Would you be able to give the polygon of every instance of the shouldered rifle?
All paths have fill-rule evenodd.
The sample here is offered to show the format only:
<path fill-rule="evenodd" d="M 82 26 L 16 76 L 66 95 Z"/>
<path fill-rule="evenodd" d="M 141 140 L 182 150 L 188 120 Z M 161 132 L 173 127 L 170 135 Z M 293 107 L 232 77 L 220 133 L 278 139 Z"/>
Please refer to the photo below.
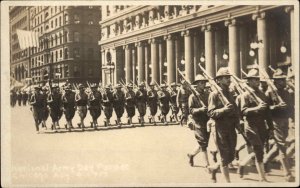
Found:
<path fill-rule="evenodd" d="M 255 102 L 257 105 L 262 104 L 266 103 L 265 102 L 255 94 L 253 89 L 244 82 L 234 75 L 232 75 L 232 77 L 235 82 L 236 83 L 238 84 L 240 88 L 244 88 L 244 90 L 249 92 L 249 93 L 253 98 Z"/>
<path fill-rule="evenodd" d="M 208 80 L 208 81 L 212 87 L 214 87 L 216 91 L 217 91 L 220 96 L 220 99 L 223 105 L 225 106 L 229 104 L 229 102 L 227 98 L 225 96 L 222 91 L 222 88 L 210 77 L 206 71 L 200 64 L 200 62 L 198 65 L 202 71 L 204 75 Z"/>
<path fill-rule="evenodd" d="M 182 72 L 178 69 L 177 69 L 179 73 L 184 80 L 184 84 L 185 82 L 186 84 L 189 89 L 197 99 L 199 103 L 201 106 L 202 107 L 207 107 L 200 97 L 199 92 L 197 92 L 195 88 L 192 87 L 191 83 L 187 80 Z"/>
<path fill-rule="evenodd" d="M 285 103 L 278 93 L 278 89 L 277 88 L 271 80 L 268 74 L 265 70 L 264 68 L 259 68 L 260 71 L 263 77 L 265 78 L 268 85 L 274 94 L 278 103 L 281 104 L 281 103 Z"/>
<path fill-rule="evenodd" d="M 158 90 L 158 91 L 162 91 L 161 87 L 160 87 L 156 81 L 154 81 L 156 86 Z"/>
<path fill-rule="evenodd" d="M 291 81 L 287 80 L 287 86 L 294 91 L 295 91 L 295 86 Z M 270 65 L 268 66 L 270 70 L 274 73 L 277 71 Z"/>
<path fill-rule="evenodd" d="M 89 89 L 89 93 L 88 94 L 90 93 L 92 102 L 94 99 L 95 101 L 95 97 L 93 91 L 92 91 L 90 83 L 88 81 L 86 82 Z"/>

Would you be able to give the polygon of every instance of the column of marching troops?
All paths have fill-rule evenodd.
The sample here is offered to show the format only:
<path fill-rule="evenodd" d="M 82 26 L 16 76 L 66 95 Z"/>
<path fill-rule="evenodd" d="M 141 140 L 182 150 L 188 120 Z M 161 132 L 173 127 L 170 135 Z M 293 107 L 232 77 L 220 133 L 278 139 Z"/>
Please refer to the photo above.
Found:
<path fill-rule="evenodd" d="M 155 81 L 149 84 L 142 82 L 137 86 L 132 83 L 126 84 L 122 81 L 113 88 L 110 84 L 104 88 L 100 85 L 87 83 L 87 88 L 82 84 L 65 84 L 61 89 L 56 85 L 49 87 L 36 87 L 34 92 L 29 99 L 37 131 L 39 131 L 39 125 L 46 126 L 45 122 L 49 113 L 52 120 L 52 129 L 56 131 L 59 126 L 58 122 L 64 112 L 67 123 L 65 128 L 71 131 L 73 127 L 72 120 L 77 109 L 80 120 L 78 127 L 84 130 L 84 121 L 88 109 L 92 118 L 91 127 L 97 129 L 98 125 L 97 120 L 103 110 L 106 119 L 103 126 L 111 126 L 110 119 L 114 110 L 117 117 L 116 124 L 120 128 L 122 124 L 121 119 L 126 109 L 128 120 L 128 124 L 133 126 L 132 119 L 135 115 L 135 107 L 139 114 L 139 125 L 144 126 L 147 105 L 150 110 L 149 123 L 157 124 L 155 117 L 159 107 L 161 112 L 158 118 L 164 125 L 169 124 L 166 117 L 170 109 L 172 113 L 170 121 L 180 122 L 181 126 L 184 121 L 194 130 L 198 145 L 196 149 L 188 155 L 190 166 L 194 165 L 194 158 L 199 152 L 206 165 L 207 171 L 211 176 L 212 182 L 217 182 L 216 175 L 219 168 L 226 181 L 230 183 L 229 168 L 235 158 L 239 165 L 237 171 L 242 179 L 246 166 L 254 159 L 260 181 L 266 182 L 266 172 L 270 171 L 268 163 L 276 157 L 280 162 L 287 181 L 293 181 L 294 178 L 291 173 L 288 158 L 294 154 L 295 148 L 294 136 L 289 129 L 294 129 L 294 74 L 284 75 L 283 71 L 279 69 L 274 70 L 272 79 L 263 68 L 258 67 L 245 73 L 245 79 L 240 79 L 230 73 L 228 67 L 223 67 L 218 70 L 215 78 L 211 78 L 199 64 L 202 71 L 192 83 L 185 79 L 185 75 L 178 70 L 182 78 L 180 86 L 173 82 L 170 86 L 166 84 L 158 85 Z M 247 154 L 245 158 L 239 160 L 239 152 L 246 147 Z M 209 164 L 207 149 L 211 151 L 214 164 Z M 243 142 L 237 142 L 237 135 L 243 136 Z M 182 113 L 180 117 L 176 117 L 180 109 Z M 216 159 L 219 152 L 220 160 Z"/>

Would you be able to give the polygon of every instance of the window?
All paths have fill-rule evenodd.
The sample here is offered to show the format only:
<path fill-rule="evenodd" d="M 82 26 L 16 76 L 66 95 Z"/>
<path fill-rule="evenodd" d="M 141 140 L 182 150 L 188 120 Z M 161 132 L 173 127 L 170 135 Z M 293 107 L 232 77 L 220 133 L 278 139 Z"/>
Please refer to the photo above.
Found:
<path fill-rule="evenodd" d="M 65 77 L 69 77 L 69 68 L 70 67 L 66 66 L 64 68 L 65 75 L 64 73 Z"/>
<path fill-rule="evenodd" d="M 56 50 L 55 55 L 56 63 L 58 60 L 58 50 L 57 52 Z"/>
<path fill-rule="evenodd" d="M 60 58 L 62 58 L 62 49 L 60 49 Z"/>
<path fill-rule="evenodd" d="M 69 32 L 65 31 L 64 36 L 65 42 L 68 42 L 68 33 Z"/>
<path fill-rule="evenodd" d="M 67 14 L 65 14 L 64 18 L 65 16 L 65 24 L 68 24 L 69 20 L 69 18 Z"/>
<path fill-rule="evenodd" d="M 61 26 L 61 15 L 59 18 L 59 26 Z"/>
<path fill-rule="evenodd" d="M 64 52 L 65 59 L 68 59 L 69 57 L 68 52 L 68 48 L 65 48 L 65 54 Z"/>
<path fill-rule="evenodd" d="M 61 45 L 62 44 L 62 40 L 63 36 L 61 32 L 60 34 L 60 35 L 59 39 Z"/>
<path fill-rule="evenodd" d="M 41 34 L 43 34 L 43 27 L 41 27 Z"/>
<path fill-rule="evenodd" d="M 94 24 L 92 20 L 89 20 L 88 23 L 88 25 L 93 25 Z"/>
<path fill-rule="evenodd" d="M 55 44 L 58 45 L 58 37 L 59 36 L 55 35 Z"/>
<path fill-rule="evenodd" d="M 93 9 L 93 6 L 89 6 L 89 9 Z"/>
<path fill-rule="evenodd" d="M 74 32 L 74 42 L 79 42 L 80 40 L 80 33 L 78 32 Z"/>
<path fill-rule="evenodd" d="M 49 15 L 49 13 L 47 11 L 45 14 L 45 20 Z"/>
<path fill-rule="evenodd" d="M 57 27 L 58 22 L 57 21 L 57 17 L 55 20 L 55 27 Z"/>
<path fill-rule="evenodd" d="M 80 53 L 79 48 L 74 48 L 73 54 L 74 52 L 74 57 L 80 57 Z"/>
<path fill-rule="evenodd" d="M 79 16 L 76 14 L 74 14 L 74 22 L 75 24 L 79 24 L 80 22 Z"/>
<path fill-rule="evenodd" d="M 53 28 L 53 19 L 51 22 L 51 28 Z"/>

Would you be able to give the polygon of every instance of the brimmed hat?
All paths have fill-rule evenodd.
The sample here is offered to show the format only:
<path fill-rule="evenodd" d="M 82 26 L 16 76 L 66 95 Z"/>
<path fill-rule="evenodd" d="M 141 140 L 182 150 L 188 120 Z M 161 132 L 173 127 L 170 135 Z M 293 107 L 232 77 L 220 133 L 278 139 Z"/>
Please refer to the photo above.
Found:
<path fill-rule="evenodd" d="M 38 86 L 35 86 L 34 89 L 36 90 L 40 90 L 42 88 Z"/>
<path fill-rule="evenodd" d="M 168 86 L 165 84 L 161 84 L 160 87 L 162 88 L 166 88 Z"/>
<path fill-rule="evenodd" d="M 252 78 L 260 78 L 259 73 L 260 72 L 256 69 L 251 69 L 248 73 L 246 77 L 247 79 Z"/>
<path fill-rule="evenodd" d="M 52 88 L 58 88 L 58 86 L 59 85 L 56 84 L 52 85 Z"/>
<path fill-rule="evenodd" d="M 114 87 L 117 88 L 122 88 L 121 84 L 118 84 Z"/>
<path fill-rule="evenodd" d="M 71 90 L 72 89 L 70 84 L 67 84 L 64 89 L 67 90 Z"/>
<path fill-rule="evenodd" d="M 170 84 L 171 87 L 178 86 L 180 86 L 176 83 L 174 82 Z"/>
<path fill-rule="evenodd" d="M 286 74 L 285 76 L 282 70 L 278 68 L 279 69 L 276 69 L 275 73 L 273 75 L 273 79 L 286 79 Z"/>
<path fill-rule="evenodd" d="M 47 91 L 48 89 L 48 87 L 47 86 L 43 86 L 42 89 L 43 91 Z"/>
<path fill-rule="evenodd" d="M 133 88 L 133 86 L 130 82 L 129 84 L 127 84 L 128 89 L 129 88 Z"/>
<path fill-rule="evenodd" d="M 145 86 L 144 82 L 140 82 L 142 83 L 139 83 L 139 87 L 145 87 Z"/>
<path fill-rule="evenodd" d="M 215 78 L 216 78 L 227 76 L 231 76 L 230 72 L 229 71 L 228 67 L 221 67 L 218 71 Z"/>
<path fill-rule="evenodd" d="M 192 84 L 195 84 L 200 81 L 208 81 L 208 79 L 206 79 L 203 75 L 199 74 L 197 75 L 196 75 L 195 79 Z"/>
<path fill-rule="evenodd" d="M 89 87 L 93 88 L 97 88 L 99 86 L 97 84 L 93 83 L 89 85 L 91 86 Z"/>
<path fill-rule="evenodd" d="M 111 85 L 110 87 L 110 84 L 109 84 L 105 86 L 105 89 L 110 89 Z"/>
<path fill-rule="evenodd" d="M 151 86 L 155 86 L 156 85 L 155 82 L 152 81 L 149 85 Z"/>
<path fill-rule="evenodd" d="M 293 71 L 292 67 L 290 67 L 288 68 L 287 77 L 290 78 L 294 78 L 295 76 L 295 75 Z"/>
<path fill-rule="evenodd" d="M 79 84 L 78 87 L 80 89 L 84 88 L 83 84 Z"/>

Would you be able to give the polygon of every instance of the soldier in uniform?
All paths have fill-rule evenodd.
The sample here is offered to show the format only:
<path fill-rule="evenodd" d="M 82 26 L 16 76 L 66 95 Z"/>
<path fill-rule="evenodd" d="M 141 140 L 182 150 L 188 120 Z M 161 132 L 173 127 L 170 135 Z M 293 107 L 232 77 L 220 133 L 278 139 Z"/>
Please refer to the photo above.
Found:
<path fill-rule="evenodd" d="M 114 100 L 113 98 L 114 102 L 113 104 L 117 118 L 116 123 L 119 127 L 122 125 L 121 118 L 123 116 L 125 103 L 125 93 L 121 90 L 122 88 L 123 87 L 119 84 L 117 84 L 115 88 L 116 89 L 114 93 L 113 94 Z"/>
<path fill-rule="evenodd" d="M 23 90 L 22 95 L 23 106 L 26 106 L 28 98 L 28 95 L 26 91 L 24 91 Z"/>
<path fill-rule="evenodd" d="M 101 114 L 101 104 L 102 98 L 101 94 L 97 89 L 97 84 L 92 84 L 91 87 L 91 91 L 88 96 L 88 108 L 93 122 L 91 123 L 91 127 L 94 127 L 96 130 L 98 125 L 97 120 Z"/>
<path fill-rule="evenodd" d="M 266 122 L 271 131 L 273 126 L 266 95 L 259 89 L 260 81 L 259 73 L 257 69 L 251 69 L 247 75 L 248 85 L 252 90 L 252 94 L 248 91 L 242 94 L 241 99 L 241 112 L 243 116 L 244 122 L 245 135 L 246 135 L 248 141 L 249 141 L 255 155 L 256 163 L 256 167 L 259 174 L 260 181 L 267 181 L 265 175 L 264 167 L 263 162 L 264 148 L 264 144 L 268 136 L 268 129 L 265 122 Z M 250 161 L 253 155 L 249 154 L 250 157 L 246 157 L 244 160 L 239 163 L 239 172 L 242 178 L 244 166 Z"/>
<path fill-rule="evenodd" d="M 62 115 L 62 107 L 61 109 L 62 101 L 62 97 L 60 93 L 59 94 L 59 89 L 58 85 L 54 85 L 53 87 L 52 85 L 52 93 L 49 93 L 47 98 L 47 102 L 50 109 L 50 116 L 52 120 L 51 130 L 52 129 L 54 129 L 56 132 L 56 128 L 59 127 L 59 121 Z"/>
<path fill-rule="evenodd" d="M 47 91 L 48 91 L 46 86 L 45 85 L 42 89 L 43 106 L 42 109 L 42 128 L 43 126 L 46 130 L 47 129 L 46 122 L 49 116 L 49 110 L 47 104 L 47 100 L 48 96 Z"/>
<path fill-rule="evenodd" d="M 139 114 L 139 121 L 141 124 L 141 126 L 144 126 L 144 116 L 146 113 L 146 109 L 147 95 L 147 91 L 145 89 L 145 85 L 142 81 L 139 85 L 139 89 L 136 92 L 136 104 Z"/>
<path fill-rule="evenodd" d="M 217 145 L 218 150 L 220 154 L 221 160 L 220 168 L 222 173 L 225 178 L 226 182 L 230 182 L 229 171 L 228 166 L 234 159 L 237 134 L 236 136 L 235 128 L 239 122 L 239 111 L 237 105 L 235 104 L 235 100 L 233 95 L 229 88 L 230 82 L 231 84 L 230 77 L 231 75 L 227 67 L 221 67 L 218 71 L 215 79 L 222 90 L 223 94 L 227 99 L 229 103 L 223 105 L 222 99 L 218 91 L 211 92 L 209 96 L 208 103 L 208 115 L 214 123 L 215 129 L 215 141 Z M 216 169 L 218 168 L 218 163 L 215 169 L 214 167 L 212 173 L 212 178 L 215 178 Z"/>
<path fill-rule="evenodd" d="M 133 90 L 133 87 L 131 83 L 130 82 L 127 86 L 127 92 L 125 94 L 125 106 L 128 118 L 128 124 L 131 125 L 132 125 L 132 118 L 135 114 L 135 94 Z"/>
<path fill-rule="evenodd" d="M 147 97 L 148 95 L 147 102 L 147 103 L 149 107 L 150 111 L 149 122 L 151 122 L 155 125 L 156 125 L 155 118 L 156 112 L 157 114 L 158 102 L 158 97 L 157 92 L 154 87 L 155 85 L 155 83 L 153 82 L 151 82 L 149 87 L 151 88 L 147 91 Z"/>
<path fill-rule="evenodd" d="M 177 115 L 179 111 L 179 109 L 177 105 L 177 93 L 178 93 L 177 89 L 177 85 L 176 83 L 172 83 L 171 85 L 170 98 L 170 102 L 172 113 L 172 115 L 170 119 L 171 123 L 173 120 L 177 120 L 175 121 L 178 122 L 178 118 Z"/>
<path fill-rule="evenodd" d="M 69 83 L 65 88 L 65 92 L 62 96 L 63 109 L 67 123 L 64 127 L 70 131 L 71 131 L 71 128 L 73 128 L 72 120 L 75 114 L 75 108 L 76 110 L 75 103 L 75 93 L 71 90 L 71 86 Z"/>
<path fill-rule="evenodd" d="M 198 143 L 198 145 L 194 151 L 192 153 L 188 154 L 190 165 L 193 167 L 194 163 L 193 159 L 200 151 L 202 155 L 201 159 L 204 161 L 206 167 L 210 166 L 209 165 L 207 150 L 209 138 L 209 133 L 207 130 L 207 122 L 209 118 L 208 119 L 207 112 L 208 92 L 205 91 L 205 86 L 207 81 L 208 81 L 205 77 L 201 75 L 197 75 L 195 78 L 195 81 L 191 84 L 196 85 L 197 96 L 193 95 L 195 94 L 190 95 L 189 100 L 189 106 L 190 114 L 191 114 L 194 121 L 195 133 L 195 137 Z"/>
<path fill-rule="evenodd" d="M 84 88 L 83 84 L 79 84 L 78 88 L 80 92 L 76 93 L 75 98 L 78 114 L 80 118 L 80 123 L 78 123 L 78 126 L 82 128 L 83 131 L 85 127 L 84 122 L 84 120 L 87 114 L 87 108 L 88 96 L 85 92 L 85 88 Z"/>
<path fill-rule="evenodd" d="M 293 107 L 293 99 L 290 93 L 286 89 L 286 77 L 283 73 L 281 69 L 277 69 L 273 76 L 274 84 L 278 90 L 278 98 L 275 93 L 270 89 L 266 92 L 270 105 L 273 121 L 274 126 L 273 131 L 273 135 L 275 142 L 273 148 L 269 151 L 265 157 L 264 162 L 266 164 L 271 161 L 275 154 L 279 151 L 279 159 L 283 168 L 286 177 L 286 181 L 292 181 L 293 177 L 291 174 L 289 165 L 287 160 L 286 153 L 286 139 L 288 135 L 288 119 L 291 115 L 290 111 Z"/>
<path fill-rule="evenodd" d="M 22 92 L 21 94 L 20 89 L 17 93 L 17 97 L 18 105 L 21 106 L 22 98 Z"/>
<path fill-rule="evenodd" d="M 39 125 L 42 121 L 42 114 L 43 102 L 43 97 L 40 91 L 40 87 L 36 86 L 34 92 L 31 96 L 30 101 L 29 100 L 31 107 L 32 105 L 31 110 L 32 111 L 35 122 L 36 130 L 38 134 L 39 132 Z"/>
<path fill-rule="evenodd" d="M 112 117 L 113 107 L 113 103 L 114 97 L 113 99 L 113 94 L 109 85 L 108 84 L 105 88 L 105 90 L 103 94 L 102 95 L 103 105 L 104 109 L 103 110 L 106 117 L 105 126 L 109 126 L 110 124 L 110 118 Z"/>
<path fill-rule="evenodd" d="M 188 99 L 191 93 L 188 89 L 185 84 L 182 84 L 179 90 L 178 89 L 177 100 L 177 105 L 181 110 L 182 116 L 181 114 L 180 122 L 181 126 L 183 125 L 183 121 L 187 121 L 189 113 L 188 106 Z"/>
<path fill-rule="evenodd" d="M 160 107 L 161 113 L 160 118 L 161 116 L 161 121 L 166 125 L 167 125 L 167 121 L 166 117 L 169 112 L 170 108 L 169 101 L 170 103 L 170 93 L 166 90 L 167 86 L 166 84 L 161 84 L 161 86 L 160 86 L 162 90 L 160 91 L 158 91 L 158 99 Z"/>
<path fill-rule="evenodd" d="M 11 90 L 10 96 L 11 102 L 11 106 L 14 107 L 16 105 L 17 95 L 15 91 L 13 90 Z"/>

